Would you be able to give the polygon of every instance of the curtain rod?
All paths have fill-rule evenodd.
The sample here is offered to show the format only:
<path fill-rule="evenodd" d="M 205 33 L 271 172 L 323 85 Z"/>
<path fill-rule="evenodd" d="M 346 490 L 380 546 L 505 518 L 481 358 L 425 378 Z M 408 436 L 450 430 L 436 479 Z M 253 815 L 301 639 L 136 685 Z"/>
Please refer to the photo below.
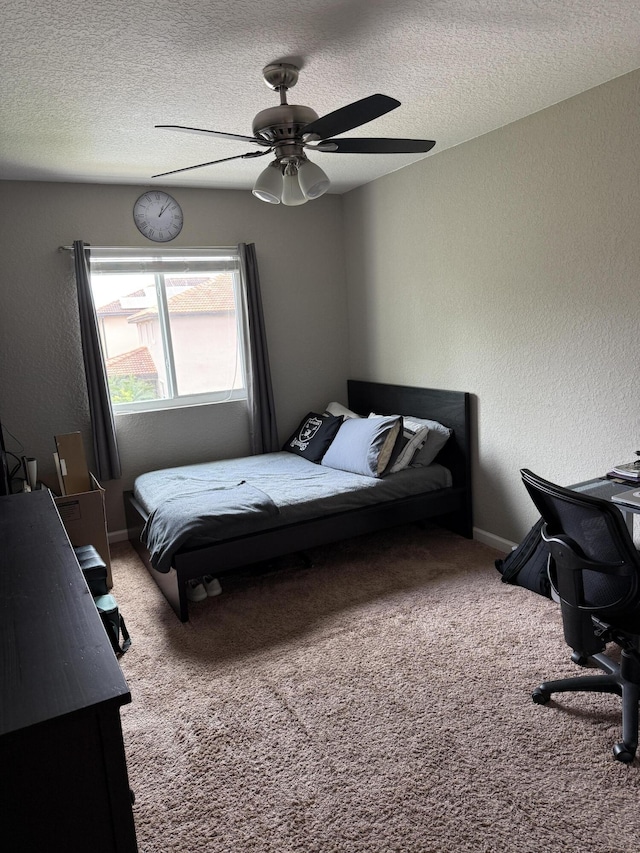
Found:
<path fill-rule="evenodd" d="M 127 250 L 130 248 L 137 248 L 135 247 L 125 247 L 103 246 L 94 246 L 90 244 L 86 247 L 90 249 L 94 248 L 102 250 Z M 61 252 L 66 251 L 71 252 L 75 251 L 73 246 L 62 246 L 62 245 L 58 247 L 58 251 Z"/>
<path fill-rule="evenodd" d="M 150 251 L 154 249 L 160 249 L 160 246 L 152 247 L 147 247 L 129 246 L 125 247 L 119 246 L 100 246 L 88 244 L 86 248 L 102 251 L 138 251 L 143 252 L 146 250 Z M 211 251 L 212 249 L 219 250 L 237 250 L 237 245 L 235 246 L 194 246 L 183 247 L 177 246 L 169 247 L 165 247 L 166 250 L 173 251 Z M 57 247 L 59 252 L 74 252 L 74 246 L 61 246 Z"/>

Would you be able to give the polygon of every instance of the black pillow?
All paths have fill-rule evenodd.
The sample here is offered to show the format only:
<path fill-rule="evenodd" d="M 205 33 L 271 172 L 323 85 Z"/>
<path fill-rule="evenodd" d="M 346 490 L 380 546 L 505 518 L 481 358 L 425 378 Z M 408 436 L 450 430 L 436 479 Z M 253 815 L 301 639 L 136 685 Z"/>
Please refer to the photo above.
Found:
<path fill-rule="evenodd" d="M 343 421 L 343 417 L 310 412 L 305 417 L 284 445 L 283 450 L 297 454 L 314 463 L 319 463 L 329 447 Z"/>

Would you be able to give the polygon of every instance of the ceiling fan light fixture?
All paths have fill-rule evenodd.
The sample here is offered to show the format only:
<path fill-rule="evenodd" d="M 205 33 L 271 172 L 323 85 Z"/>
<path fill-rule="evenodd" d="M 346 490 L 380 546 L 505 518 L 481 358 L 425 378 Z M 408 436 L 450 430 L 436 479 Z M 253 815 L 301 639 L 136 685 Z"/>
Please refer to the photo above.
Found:
<path fill-rule="evenodd" d="M 268 203 L 275 204 L 280 203 L 283 193 L 283 181 L 280 164 L 277 160 L 274 160 L 259 174 L 254 185 L 252 192 L 257 198 Z"/>
<path fill-rule="evenodd" d="M 293 206 L 304 204 L 308 200 L 301 188 L 298 177 L 298 169 L 292 164 L 288 164 L 285 169 L 282 180 L 283 186 L 281 200 L 284 205 Z"/>
<path fill-rule="evenodd" d="M 306 159 L 298 166 L 298 178 L 300 187 L 305 196 L 309 199 L 315 199 L 319 197 L 327 191 L 330 185 L 330 180 L 321 168 L 316 164 Z"/>
<path fill-rule="evenodd" d="M 263 78 L 268 87 L 279 93 L 280 105 L 262 110 L 254 117 L 251 136 L 177 125 L 155 125 L 157 127 L 242 141 L 260 146 L 263 150 L 255 150 L 162 173 L 152 176 L 158 178 L 229 161 L 257 157 L 273 153 L 276 159 L 258 176 L 252 191 L 257 198 L 271 204 L 299 205 L 319 197 L 327 191 L 332 183 L 319 166 L 307 160 L 305 150 L 326 152 L 360 154 L 411 154 L 428 152 L 435 144 L 433 140 L 340 137 L 345 133 L 382 116 L 400 106 L 400 101 L 382 94 L 375 94 L 358 100 L 321 117 L 310 107 L 287 103 L 287 91 L 298 82 L 299 67 L 290 63 L 275 62 L 263 67 Z"/>

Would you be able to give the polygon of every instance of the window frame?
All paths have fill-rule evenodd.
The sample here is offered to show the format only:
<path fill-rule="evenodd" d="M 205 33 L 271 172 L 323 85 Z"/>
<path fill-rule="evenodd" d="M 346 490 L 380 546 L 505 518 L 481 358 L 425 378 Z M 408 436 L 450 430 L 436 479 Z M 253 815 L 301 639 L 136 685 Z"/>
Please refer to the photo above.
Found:
<path fill-rule="evenodd" d="M 167 380 L 167 396 L 160 399 L 115 403 L 111 398 L 108 381 L 107 386 L 111 406 L 115 415 L 192 407 L 248 399 L 248 379 L 247 360 L 248 326 L 245 282 L 241 257 L 238 247 L 189 247 L 175 248 L 166 246 L 151 249 L 91 248 L 89 256 L 89 271 L 93 295 L 93 274 L 153 274 L 155 285 L 160 337 Z M 176 367 L 171 334 L 171 322 L 164 276 L 197 272 L 206 273 L 232 272 L 232 276 L 236 321 L 237 345 L 237 372 L 242 378 L 242 387 L 182 395 L 176 392 Z M 106 370 L 106 358 L 101 335 L 100 344 Z M 94 300 L 94 314 L 98 320 Z"/>

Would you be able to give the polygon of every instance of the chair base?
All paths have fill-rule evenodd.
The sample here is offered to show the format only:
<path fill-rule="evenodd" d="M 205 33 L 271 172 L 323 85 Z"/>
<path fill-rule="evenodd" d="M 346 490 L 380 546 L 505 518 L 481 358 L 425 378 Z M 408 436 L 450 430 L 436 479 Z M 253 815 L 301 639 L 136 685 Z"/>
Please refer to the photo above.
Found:
<path fill-rule="evenodd" d="M 633 762 L 638 745 L 638 709 L 640 698 L 639 662 L 633 653 L 623 649 L 620 666 L 605 654 L 596 654 L 587 659 L 573 660 L 583 666 L 595 665 L 606 674 L 575 677 L 543 682 L 532 692 L 532 699 L 537 704 L 545 704 L 550 700 L 553 693 L 566 692 L 585 692 L 616 693 L 622 697 L 622 740 L 614 745 L 613 752 L 615 758 L 624 763 Z"/>

